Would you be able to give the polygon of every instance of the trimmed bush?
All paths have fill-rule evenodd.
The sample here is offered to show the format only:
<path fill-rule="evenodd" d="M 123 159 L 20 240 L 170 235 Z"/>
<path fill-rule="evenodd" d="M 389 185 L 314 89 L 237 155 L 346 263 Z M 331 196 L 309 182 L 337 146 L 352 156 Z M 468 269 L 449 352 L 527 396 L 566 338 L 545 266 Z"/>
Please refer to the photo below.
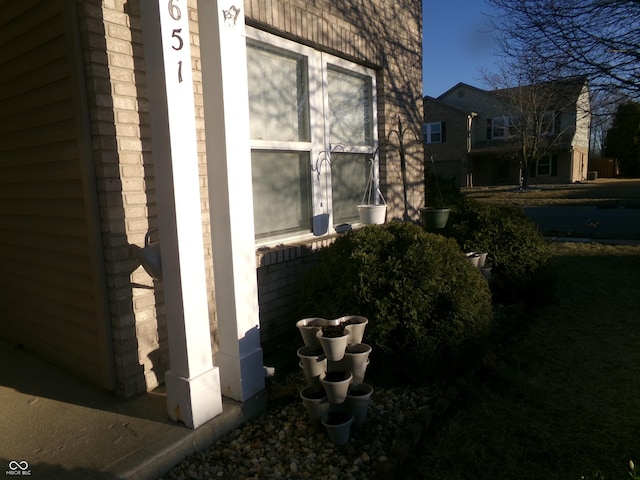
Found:
<path fill-rule="evenodd" d="M 405 382 L 411 377 L 419 381 L 449 373 L 456 373 L 475 354 L 490 331 L 492 319 L 491 294 L 482 276 L 463 256 L 455 242 L 442 236 L 425 232 L 420 226 L 410 223 L 392 223 L 381 226 L 373 225 L 344 235 L 320 253 L 317 264 L 306 276 L 302 296 L 302 316 L 317 316 L 333 318 L 348 314 L 363 315 L 369 319 L 364 341 L 372 345 L 375 354 L 370 369 L 379 369 L 383 366 L 398 380 Z"/>
<path fill-rule="evenodd" d="M 480 203 L 469 198 L 451 210 L 448 224 L 442 233 L 456 240 L 463 251 L 481 251 L 488 252 L 488 261 L 492 268 L 492 287 L 496 300 L 507 302 L 547 303 L 553 291 L 554 277 L 550 262 L 551 256 L 549 246 L 535 226 L 520 209 L 510 206 L 500 206 Z"/>

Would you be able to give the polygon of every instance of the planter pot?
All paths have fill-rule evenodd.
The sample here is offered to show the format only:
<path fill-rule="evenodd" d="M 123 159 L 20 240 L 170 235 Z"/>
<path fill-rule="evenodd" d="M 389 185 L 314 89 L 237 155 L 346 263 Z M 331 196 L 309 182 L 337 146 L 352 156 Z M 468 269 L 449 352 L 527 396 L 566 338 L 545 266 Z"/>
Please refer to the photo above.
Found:
<path fill-rule="evenodd" d="M 334 337 L 324 336 L 322 331 L 318 331 L 316 335 L 319 342 L 328 360 L 332 362 L 337 362 L 343 359 L 348 342 L 349 336 L 345 331 L 341 336 Z"/>
<path fill-rule="evenodd" d="M 329 412 L 330 405 L 323 387 L 307 387 L 300 392 L 300 396 L 307 411 L 309 418 L 312 422 L 318 422 L 325 415 Z"/>
<path fill-rule="evenodd" d="M 480 268 L 480 272 L 481 272 L 486 281 L 489 281 L 491 277 L 491 267 L 486 267 L 486 266 Z"/>
<path fill-rule="evenodd" d="M 479 256 L 478 267 L 481 268 L 485 266 L 486 260 L 488 254 L 485 252 L 479 252 L 478 254 Z"/>
<path fill-rule="evenodd" d="M 327 359 L 320 347 L 303 347 L 298 349 L 297 354 L 300 360 L 300 366 L 304 373 L 306 379 L 309 386 L 320 386 L 319 378 L 327 372 Z"/>
<path fill-rule="evenodd" d="M 425 208 L 420 208 L 420 218 L 421 222 L 426 229 L 430 230 L 441 229 L 445 227 L 449 217 L 450 209 L 448 208 L 440 208 L 429 207 Z"/>
<path fill-rule="evenodd" d="M 480 255 L 475 252 L 467 252 L 469 253 L 465 253 L 465 255 L 467 259 L 471 264 L 473 266 L 477 268 L 479 266 L 480 256 Z"/>
<path fill-rule="evenodd" d="M 360 219 L 361 224 L 384 224 L 386 216 L 387 204 L 383 204 L 381 205 L 359 205 L 357 206 Z"/>
<path fill-rule="evenodd" d="M 338 319 L 340 322 L 345 324 L 345 330 L 349 336 L 348 345 L 358 344 L 362 343 L 363 338 L 365 329 L 368 323 L 368 319 L 364 317 L 360 316 L 345 316 Z"/>
<path fill-rule="evenodd" d="M 303 319 L 296 322 L 296 326 L 299 330 L 303 340 L 305 346 L 311 347 L 319 345 L 316 335 L 320 330 L 326 319 L 318 318 L 306 318 L 308 319 Z"/>
<path fill-rule="evenodd" d="M 354 385 L 362 383 L 364 379 L 370 360 L 368 360 L 363 364 L 354 366 L 352 370 L 351 369 L 352 377 L 351 384 Z"/>
<path fill-rule="evenodd" d="M 336 412 L 331 412 L 324 415 L 321 420 L 322 425 L 325 427 L 332 442 L 336 445 L 343 445 L 349 442 L 351 428 L 354 418 L 352 414 L 348 412 L 342 412 L 338 411 Z"/>
<path fill-rule="evenodd" d="M 352 384 L 362 383 L 369 361 L 368 357 L 372 349 L 368 344 L 358 344 L 354 345 L 348 346 L 345 352 L 345 368 L 352 373 Z"/>
<path fill-rule="evenodd" d="M 361 382 L 360 384 L 351 386 L 348 391 L 346 402 L 347 410 L 353 414 L 354 418 L 354 423 L 359 424 L 365 422 L 370 402 L 373 389 L 370 385 Z"/>
<path fill-rule="evenodd" d="M 344 402 L 346 398 L 349 386 L 353 376 L 350 372 L 340 371 L 328 372 L 323 376 L 320 377 L 321 383 L 326 393 L 330 403 L 335 404 L 340 404 Z"/>

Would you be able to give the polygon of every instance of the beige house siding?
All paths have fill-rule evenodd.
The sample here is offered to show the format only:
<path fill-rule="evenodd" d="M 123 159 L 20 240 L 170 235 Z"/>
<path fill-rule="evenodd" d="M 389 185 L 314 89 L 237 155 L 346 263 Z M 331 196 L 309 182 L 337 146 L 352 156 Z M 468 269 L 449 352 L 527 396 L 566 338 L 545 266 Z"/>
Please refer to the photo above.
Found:
<path fill-rule="evenodd" d="M 487 138 L 487 121 L 496 116 L 509 115 L 508 108 L 493 91 L 487 91 L 460 83 L 436 99 L 425 98 L 425 121 L 439 121 L 436 114 L 444 114 L 432 105 L 443 104 L 451 107 L 452 111 L 459 109 L 475 113 L 470 131 L 471 143 L 468 168 L 472 185 L 476 186 L 502 184 L 517 184 L 519 180 L 519 164 L 516 158 L 513 141 L 506 139 L 491 140 Z M 560 124 L 560 137 L 554 141 L 547 152 L 558 160 L 552 175 L 530 177 L 530 183 L 535 184 L 570 183 L 586 179 L 590 131 L 589 93 L 587 85 L 571 81 L 566 84 L 566 93 L 559 94 Z M 448 128 L 447 135 L 451 138 L 453 128 Z M 465 140 L 457 139 L 461 146 L 466 144 Z M 467 133 L 466 127 L 458 133 Z M 429 112 L 427 105 L 434 110 Z"/>
<path fill-rule="evenodd" d="M 103 387 L 114 388 L 114 378 L 107 318 L 100 243 L 91 165 L 86 161 L 89 153 L 85 100 L 74 55 L 76 26 L 71 2 L 56 0 L 26 0 L 4 4 L 0 30 L 0 96 L 2 104 L 0 118 L 0 335 Z"/>

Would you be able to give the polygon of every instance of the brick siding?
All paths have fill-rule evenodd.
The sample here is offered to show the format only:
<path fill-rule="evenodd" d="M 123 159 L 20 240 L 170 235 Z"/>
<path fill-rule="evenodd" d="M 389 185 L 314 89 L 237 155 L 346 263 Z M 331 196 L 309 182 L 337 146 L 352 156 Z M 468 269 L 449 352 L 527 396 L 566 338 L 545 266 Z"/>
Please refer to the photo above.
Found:
<path fill-rule="evenodd" d="M 144 62 L 139 0 L 77 0 L 93 139 L 93 148 L 100 205 L 118 389 L 119 394 L 128 396 L 152 389 L 163 381 L 164 372 L 169 368 L 162 283 L 153 282 L 139 266 L 138 247 L 143 246 L 145 233 L 156 226 L 157 213 Z M 422 120 L 421 2 L 414 0 L 385 1 L 379 0 L 314 1 L 298 0 L 245 0 L 246 23 L 377 69 L 379 137 L 382 143 L 396 126 L 398 116 L 419 133 Z M 297 248 L 257 253 L 262 263 L 257 269 L 262 337 L 265 346 L 278 344 L 278 337 L 286 334 L 296 321 L 293 305 L 302 272 L 312 264 L 315 246 Z M 216 351 L 217 337 L 204 136 L 204 120 L 196 0 L 188 0 L 192 51 L 198 149 L 201 183 L 202 215 L 213 346 Z M 381 181 L 391 217 L 400 217 L 403 211 L 399 155 L 397 149 L 383 149 L 380 164 Z M 408 148 L 409 212 L 415 219 L 422 202 L 422 150 L 417 143 Z"/>

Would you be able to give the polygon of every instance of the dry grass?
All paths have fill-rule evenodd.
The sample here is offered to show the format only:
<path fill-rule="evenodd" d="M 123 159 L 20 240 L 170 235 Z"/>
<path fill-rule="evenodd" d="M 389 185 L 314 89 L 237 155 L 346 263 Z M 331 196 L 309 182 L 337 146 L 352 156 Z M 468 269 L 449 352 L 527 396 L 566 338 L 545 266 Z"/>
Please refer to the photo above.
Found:
<path fill-rule="evenodd" d="M 482 383 L 478 383 L 469 395 L 442 427 L 436 437 L 428 439 L 421 452 L 405 470 L 406 478 L 453 479 L 515 479 L 576 480 L 600 470 L 606 480 L 627 479 L 628 459 L 640 460 L 640 347 L 640 246 L 606 246 L 595 244 L 559 244 L 553 246 L 555 260 L 559 268 L 558 298 L 555 303 L 530 316 L 527 324 L 495 350 L 495 366 Z"/>
<path fill-rule="evenodd" d="M 601 179 L 594 181 L 565 185 L 533 186 L 525 192 L 519 192 L 515 186 L 491 187 L 479 187 L 464 189 L 465 195 L 483 202 L 498 204 L 503 204 L 527 206 L 547 205 L 606 206 L 622 206 L 636 208 L 640 208 L 640 179 Z"/>

